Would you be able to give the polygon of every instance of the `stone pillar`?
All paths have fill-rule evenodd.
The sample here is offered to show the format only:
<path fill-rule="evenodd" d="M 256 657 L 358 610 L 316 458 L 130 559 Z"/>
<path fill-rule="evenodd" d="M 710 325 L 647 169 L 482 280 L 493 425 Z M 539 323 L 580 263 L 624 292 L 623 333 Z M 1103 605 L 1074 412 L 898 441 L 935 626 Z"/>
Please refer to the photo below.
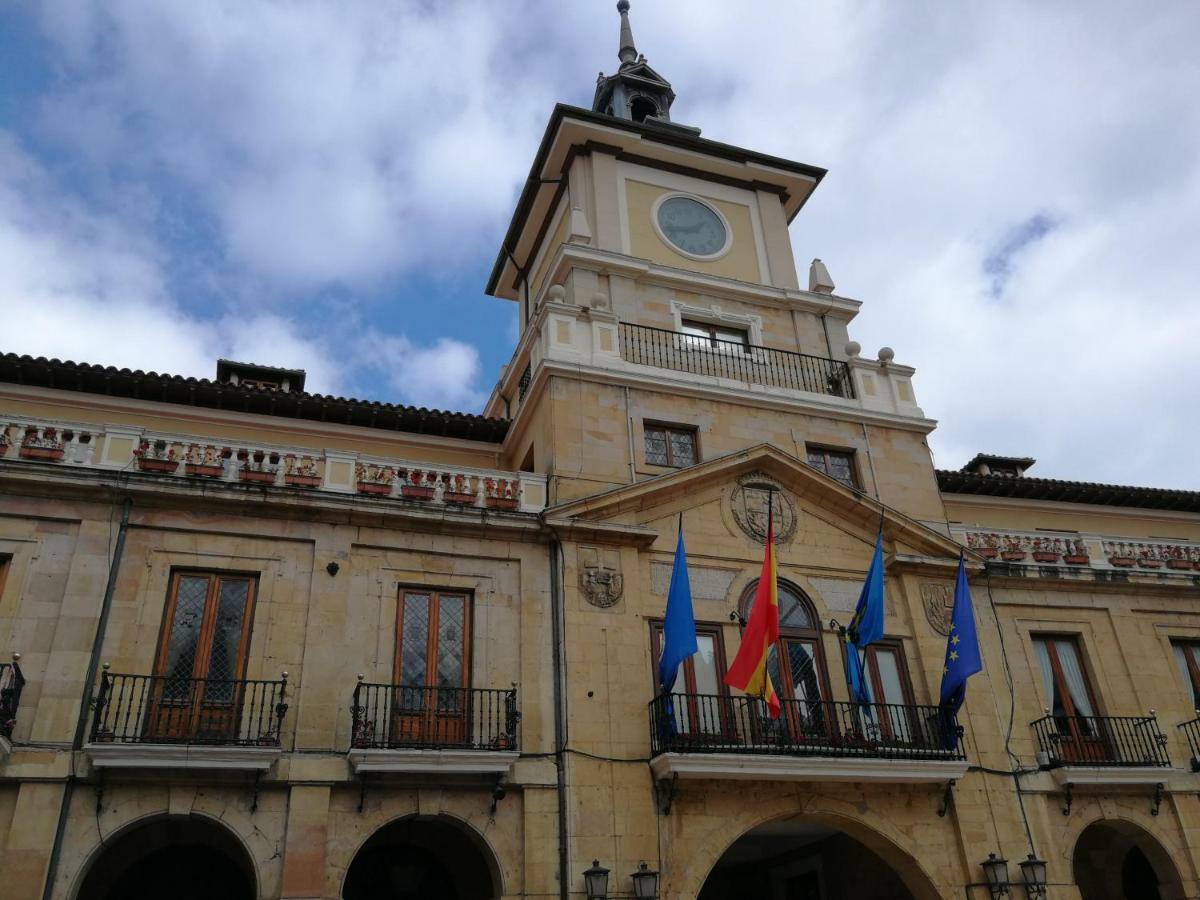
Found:
<path fill-rule="evenodd" d="M 6 841 L 0 853 L 0 869 L 3 873 L 3 888 L 0 892 L 7 900 L 40 900 L 52 848 L 65 784 L 27 782 L 20 785 Z"/>
<path fill-rule="evenodd" d="M 288 810 L 282 881 L 282 898 L 304 898 L 308 900 L 317 900 L 325 895 L 326 851 L 331 788 L 327 785 L 296 785 L 291 788 Z"/>

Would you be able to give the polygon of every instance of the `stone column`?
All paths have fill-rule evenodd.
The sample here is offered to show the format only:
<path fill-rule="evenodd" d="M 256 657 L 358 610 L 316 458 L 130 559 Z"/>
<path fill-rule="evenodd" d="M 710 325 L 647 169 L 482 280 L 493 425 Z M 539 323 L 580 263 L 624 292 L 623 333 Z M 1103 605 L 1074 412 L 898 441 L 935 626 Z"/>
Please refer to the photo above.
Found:
<path fill-rule="evenodd" d="M 40 900 L 50 854 L 53 844 L 64 787 L 63 783 L 48 783 L 26 782 L 20 786 L 6 840 L 0 853 L 0 869 L 3 873 L 3 887 L 0 892 L 7 900 Z"/>
<path fill-rule="evenodd" d="M 300 898 L 315 900 L 324 896 L 326 871 L 326 850 L 331 788 L 327 785 L 296 785 L 291 788 L 288 808 L 282 881 L 282 898 Z"/>

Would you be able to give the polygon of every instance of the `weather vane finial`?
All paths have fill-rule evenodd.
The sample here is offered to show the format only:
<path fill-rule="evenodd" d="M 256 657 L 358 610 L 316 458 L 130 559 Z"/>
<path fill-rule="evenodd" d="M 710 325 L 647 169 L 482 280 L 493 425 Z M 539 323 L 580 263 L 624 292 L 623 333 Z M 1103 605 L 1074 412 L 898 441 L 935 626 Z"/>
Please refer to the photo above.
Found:
<path fill-rule="evenodd" d="M 620 44 L 618 56 L 622 65 L 631 64 L 637 61 L 638 54 L 634 41 L 628 15 L 630 4 L 627 0 L 618 0 L 617 9 L 621 16 L 621 23 Z"/>

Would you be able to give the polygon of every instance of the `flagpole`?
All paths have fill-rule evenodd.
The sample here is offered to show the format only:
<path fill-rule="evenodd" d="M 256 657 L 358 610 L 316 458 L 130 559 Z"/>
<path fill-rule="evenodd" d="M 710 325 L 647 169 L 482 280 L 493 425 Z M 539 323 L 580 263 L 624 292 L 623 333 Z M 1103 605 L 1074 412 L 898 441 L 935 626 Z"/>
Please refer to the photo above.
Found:
<path fill-rule="evenodd" d="M 777 578 L 777 562 L 774 557 L 774 548 L 771 544 L 773 537 L 773 507 L 774 487 L 769 485 L 767 489 L 768 501 L 768 525 L 766 534 L 767 550 L 772 560 L 772 577 Z M 770 648 L 766 648 L 764 654 L 764 676 L 760 685 L 760 702 L 766 703 L 766 688 L 769 676 L 769 671 L 767 667 L 767 661 L 769 657 Z"/>

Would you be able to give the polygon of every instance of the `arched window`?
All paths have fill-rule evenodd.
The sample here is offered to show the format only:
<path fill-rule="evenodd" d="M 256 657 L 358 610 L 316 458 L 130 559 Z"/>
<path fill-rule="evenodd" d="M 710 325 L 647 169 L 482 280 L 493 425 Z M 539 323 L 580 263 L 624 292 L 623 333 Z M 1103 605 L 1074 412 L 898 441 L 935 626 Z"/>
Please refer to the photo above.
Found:
<path fill-rule="evenodd" d="M 768 671 L 776 690 L 784 705 L 789 726 L 795 733 L 818 737 L 827 734 L 826 716 L 821 702 L 829 698 L 828 676 L 823 652 L 819 622 L 814 607 L 802 590 L 786 581 L 778 580 L 778 594 L 780 637 L 768 656 Z M 748 620 L 758 585 L 757 579 L 748 586 L 743 596 L 743 614 Z"/>
<path fill-rule="evenodd" d="M 630 109 L 632 119 L 636 122 L 642 122 L 648 117 L 653 116 L 657 116 L 659 112 L 657 104 L 652 100 L 643 96 L 638 96 L 632 100 Z"/>

